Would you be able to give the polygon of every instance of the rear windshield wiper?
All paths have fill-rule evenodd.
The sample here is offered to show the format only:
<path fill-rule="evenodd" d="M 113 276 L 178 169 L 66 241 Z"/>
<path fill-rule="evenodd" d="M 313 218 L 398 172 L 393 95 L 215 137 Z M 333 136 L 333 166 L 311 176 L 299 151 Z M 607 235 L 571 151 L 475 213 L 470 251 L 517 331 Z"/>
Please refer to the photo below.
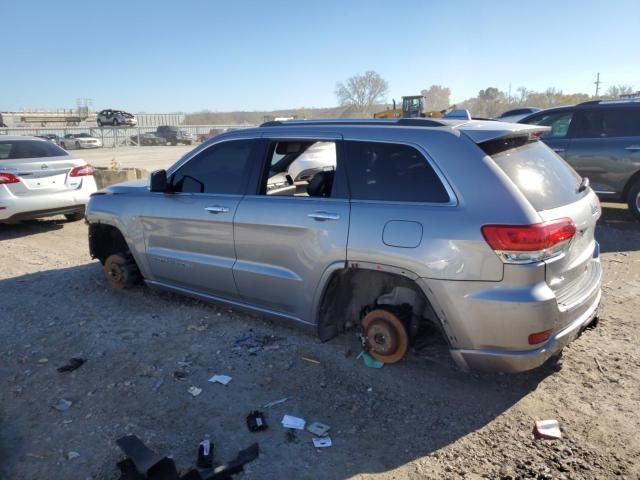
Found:
<path fill-rule="evenodd" d="M 587 189 L 588 188 L 590 183 L 588 178 L 587 177 L 583 177 L 577 191 L 579 193 Z"/>

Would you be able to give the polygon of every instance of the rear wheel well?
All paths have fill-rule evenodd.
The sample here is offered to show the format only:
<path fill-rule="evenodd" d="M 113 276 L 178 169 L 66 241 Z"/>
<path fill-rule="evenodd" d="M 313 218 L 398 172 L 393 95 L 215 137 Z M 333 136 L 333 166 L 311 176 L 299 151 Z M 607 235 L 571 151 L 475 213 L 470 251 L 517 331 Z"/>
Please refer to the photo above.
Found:
<path fill-rule="evenodd" d="M 96 223 L 89 225 L 89 247 L 92 258 L 98 258 L 103 265 L 108 257 L 113 254 L 121 254 L 124 256 L 132 256 L 125 239 L 119 229 L 110 225 Z"/>
<path fill-rule="evenodd" d="M 635 182 L 640 182 L 640 170 L 639 170 L 632 175 L 625 185 L 623 189 L 622 196 L 622 201 L 627 202 L 628 200 L 629 191 L 630 191 L 632 187 L 637 183 Z"/>
<path fill-rule="evenodd" d="M 391 293 L 395 287 L 403 287 L 414 291 L 424 306 L 421 312 L 414 311 L 414 315 L 432 321 L 440 329 L 440 322 L 430 303 L 421 289 L 414 280 L 398 274 L 387 272 L 364 269 L 345 268 L 338 271 L 333 274 L 325 287 L 318 313 L 318 333 L 321 341 L 327 341 L 349 328 L 358 325 L 366 308 L 372 306 L 381 295 Z"/>

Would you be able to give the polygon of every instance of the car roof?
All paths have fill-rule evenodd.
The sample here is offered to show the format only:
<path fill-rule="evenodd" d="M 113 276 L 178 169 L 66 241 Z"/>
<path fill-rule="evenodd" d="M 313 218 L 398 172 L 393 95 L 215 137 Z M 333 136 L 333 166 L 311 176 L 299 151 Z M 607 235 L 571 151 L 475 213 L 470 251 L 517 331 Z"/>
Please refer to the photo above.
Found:
<path fill-rule="evenodd" d="M 530 133 L 547 131 L 550 127 L 502 122 L 491 120 L 440 119 L 417 118 L 403 119 L 340 119 L 318 120 L 294 120 L 278 122 L 268 122 L 257 128 L 232 131 L 213 138 L 219 139 L 237 136 L 244 136 L 253 134 L 259 136 L 267 129 L 274 131 L 280 129 L 301 134 L 310 129 L 332 133 L 346 133 L 350 131 L 368 129 L 391 131 L 406 131 L 417 132 L 421 130 L 448 132 L 457 135 L 459 131 L 465 134 L 476 143 L 480 143 L 496 139 L 530 134 Z"/>
<path fill-rule="evenodd" d="M 15 135 L 0 135 L 0 141 L 13 141 L 26 140 L 39 141 L 48 142 L 48 140 L 35 136 L 31 136 L 23 135 L 19 136 Z"/>

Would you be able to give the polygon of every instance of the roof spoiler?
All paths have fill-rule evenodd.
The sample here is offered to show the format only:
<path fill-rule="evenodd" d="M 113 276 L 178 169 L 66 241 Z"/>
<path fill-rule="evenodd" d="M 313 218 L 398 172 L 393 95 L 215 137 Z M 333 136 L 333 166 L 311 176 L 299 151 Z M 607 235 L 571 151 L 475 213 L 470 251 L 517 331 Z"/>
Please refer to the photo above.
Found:
<path fill-rule="evenodd" d="M 551 127 L 538 125 L 520 124 L 497 122 L 476 121 L 472 121 L 461 123 L 456 125 L 452 125 L 452 128 L 462 131 L 477 144 L 499 139 L 526 136 L 532 139 L 539 138 L 541 134 L 550 131 Z"/>

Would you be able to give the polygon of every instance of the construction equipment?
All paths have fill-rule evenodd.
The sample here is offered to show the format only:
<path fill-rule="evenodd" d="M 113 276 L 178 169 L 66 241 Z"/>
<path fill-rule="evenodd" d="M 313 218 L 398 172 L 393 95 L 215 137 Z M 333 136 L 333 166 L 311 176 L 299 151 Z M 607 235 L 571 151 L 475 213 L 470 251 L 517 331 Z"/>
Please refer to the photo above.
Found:
<path fill-rule="evenodd" d="M 384 110 L 380 112 L 374 113 L 374 118 L 417 118 L 421 117 L 434 118 L 440 118 L 456 106 L 452 106 L 440 111 L 425 111 L 425 97 L 421 95 L 414 95 L 410 96 L 402 96 L 402 108 L 396 108 L 396 103 L 393 99 L 393 108 Z"/>

